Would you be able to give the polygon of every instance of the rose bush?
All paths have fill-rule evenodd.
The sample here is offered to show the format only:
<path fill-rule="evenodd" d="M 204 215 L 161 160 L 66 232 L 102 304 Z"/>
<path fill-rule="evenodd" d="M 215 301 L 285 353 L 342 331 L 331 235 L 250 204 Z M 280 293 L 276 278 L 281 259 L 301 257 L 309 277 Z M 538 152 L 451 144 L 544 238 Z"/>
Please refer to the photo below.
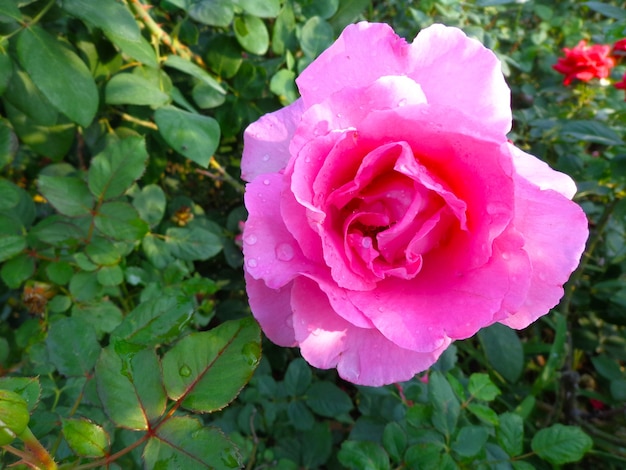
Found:
<path fill-rule="evenodd" d="M 574 48 L 563 48 L 565 56 L 558 59 L 557 63 L 552 67 L 557 71 L 565 76 L 563 84 L 568 86 L 575 79 L 586 82 L 594 78 L 607 78 L 612 68 L 615 64 L 615 59 L 611 55 L 611 47 L 607 45 L 587 45 L 586 40 L 581 40 Z"/>
<path fill-rule="evenodd" d="M 347 27 L 335 43 L 296 79 L 301 96 L 296 102 L 251 124 L 245 132 L 242 177 L 247 181 L 245 201 L 249 214 L 243 233 L 246 284 L 251 308 L 268 338 L 282 346 L 299 346 L 303 357 L 316 368 L 336 368 L 343 379 L 370 387 L 406 380 L 433 364 L 452 341 L 472 336 L 481 328 L 496 322 L 522 329 L 555 306 L 564 292 L 562 287 L 578 263 L 588 234 L 586 216 L 571 199 L 577 189 L 572 180 L 506 141 L 511 125 L 510 93 L 494 54 L 458 29 L 435 25 L 422 31 L 410 45 L 384 24 L 361 23 Z"/>

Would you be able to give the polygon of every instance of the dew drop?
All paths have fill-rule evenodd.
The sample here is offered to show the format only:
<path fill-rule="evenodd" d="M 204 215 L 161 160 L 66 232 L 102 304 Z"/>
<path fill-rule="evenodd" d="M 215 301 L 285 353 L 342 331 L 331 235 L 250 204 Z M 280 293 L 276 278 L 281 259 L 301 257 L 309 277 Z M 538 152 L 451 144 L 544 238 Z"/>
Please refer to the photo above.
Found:
<path fill-rule="evenodd" d="M 310 163 L 311 162 L 311 158 L 308 156 L 306 156 L 304 160 L 306 163 Z"/>
<path fill-rule="evenodd" d="M 270 160 L 270 156 L 269 154 L 265 154 L 264 156 L 263 154 L 262 160 L 266 162 Z"/>
<path fill-rule="evenodd" d="M 220 456 L 223 464 L 229 468 L 240 468 L 240 463 L 237 457 L 236 451 L 233 448 L 223 449 Z"/>
<path fill-rule="evenodd" d="M 370 237 L 363 237 L 361 241 L 361 244 L 364 249 L 368 249 L 372 247 L 372 241 Z"/>
<path fill-rule="evenodd" d="M 252 234 L 245 236 L 244 242 L 249 245 L 253 245 L 257 243 L 258 239 L 256 235 Z"/>
<path fill-rule="evenodd" d="M 181 366 L 179 370 L 179 375 L 182 377 L 189 377 L 191 374 L 191 370 L 189 366 L 185 364 Z"/>
<path fill-rule="evenodd" d="M 247 261 L 247 265 L 252 268 L 253 268 L 257 267 L 258 263 L 256 259 L 252 258 Z"/>
<path fill-rule="evenodd" d="M 337 118 L 341 118 L 343 116 L 341 112 L 340 114 L 339 111 L 336 115 Z"/>
<path fill-rule="evenodd" d="M 385 309 L 381 306 L 379 306 L 378 309 L 379 312 L 383 312 L 384 310 Z"/>
<path fill-rule="evenodd" d="M 242 347 L 242 351 L 241 352 L 242 356 L 250 366 L 255 366 L 259 362 L 261 355 L 261 350 L 259 344 L 252 342 L 253 343 L 248 343 Z"/>
<path fill-rule="evenodd" d="M 279 260 L 284 261 L 289 261 L 293 259 L 294 255 L 294 250 L 292 246 L 287 243 L 280 243 L 276 248 L 276 256 Z"/>
<path fill-rule="evenodd" d="M 504 260 L 506 260 L 510 259 L 510 254 L 506 252 L 503 252 L 502 255 L 501 255 Z"/>
<path fill-rule="evenodd" d="M 401 107 L 405 106 L 407 104 L 407 100 L 408 99 L 404 98 L 402 99 L 398 102 L 398 106 Z"/>
<path fill-rule="evenodd" d="M 264 179 L 263 182 L 263 184 L 267 186 L 270 185 L 270 180 L 268 179 Z"/>

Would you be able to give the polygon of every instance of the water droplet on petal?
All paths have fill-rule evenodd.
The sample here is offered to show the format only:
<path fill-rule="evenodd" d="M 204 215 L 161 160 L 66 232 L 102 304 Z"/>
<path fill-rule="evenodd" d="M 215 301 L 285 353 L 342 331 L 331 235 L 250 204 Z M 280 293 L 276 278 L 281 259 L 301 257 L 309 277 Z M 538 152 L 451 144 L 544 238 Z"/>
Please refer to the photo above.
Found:
<path fill-rule="evenodd" d="M 510 254 L 506 252 L 503 252 L 502 255 L 501 255 L 504 260 L 506 260 L 510 259 Z"/>
<path fill-rule="evenodd" d="M 263 184 L 267 186 L 270 185 L 270 180 L 268 179 L 264 179 L 263 182 Z"/>
<path fill-rule="evenodd" d="M 361 244 L 364 249 L 368 249 L 372 247 L 372 241 L 370 237 L 363 237 L 361 241 Z"/>
<path fill-rule="evenodd" d="M 379 306 L 378 309 L 379 312 L 383 312 L 384 310 L 385 309 L 381 306 Z"/>
<path fill-rule="evenodd" d="M 311 158 L 308 156 L 306 156 L 304 160 L 306 163 L 310 163 L 311 162 Z"/>
<path fill-rule="evenodd" d="M 257 243 L 258 239 L 256 235 L 252 234 L 249 235 L 248 235 L 244 238 L 244 242 L 249 245 L 253 245 Z"/>
<path fill-rule="evenodd" d="M 398 106 L 401 107 L 405 106 L 407 104 L 407 100 L 408 99 L 404 98 L 402 99 L 398 102 Z"/>
<path fill-rule="evenodd" d="M 262 160 L 266 162 L 270 160 L 270 156 L 269 154 L 265 154 L 264 156 L 263 154 Z"/>
<path fill-rule="evenodd" d="M 284 261 L 290 261 L 294 256 L 294 249 L 290 244 L 286 243 L 280 243 L 276 248 L 276 256 L 279 260 Z"/>
<path fill-rule="evenodd" d="M 253 268 L 257 267 L 258 263 L 256 259 L 252 258 L 247 261 L 247 265 L 252 268 Z"/>
<path fill-rule="evenodd" d="M 179 375 L 182 377 L 189 377 L 191 374 L 191 370 L 189 366 L 185 364 L 181 366 L 179 370 Z"/>

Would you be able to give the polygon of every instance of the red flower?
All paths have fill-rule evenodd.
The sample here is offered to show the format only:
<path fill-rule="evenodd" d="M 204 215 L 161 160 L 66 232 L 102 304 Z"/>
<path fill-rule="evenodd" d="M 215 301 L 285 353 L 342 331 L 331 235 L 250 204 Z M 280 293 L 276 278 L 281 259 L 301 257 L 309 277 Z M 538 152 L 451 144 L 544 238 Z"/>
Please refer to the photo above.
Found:
<path fill-rule="evenodd" d="M 611 48 L 607 45 L 596 45 L 588 46 L 585 40 L 581 40 L 575 48 L 564 48 L 565 57 L 559 58 L 557 63 L 553 67 L 556 71 L 565 75 L 563 84 L 568 85 L 575 79 L 587 82 L 593 78 L 608 78 L 610 70 L 615 64 L 615 60 L 610 56 Z"/>
<path fill-rule="evenodd" d="M 616 60 L 620 60 L 621 58 L 626 56 L 626 38 L 623 38 L 614 43 L 611 54 L 615 57 Z"/>
<path fill-rule="evenodd" d="M 621 89 L 626 91 L 626 75 L 625 73 L 620 82 L 618 82 L 614 83 L 614 87 L 620 89 Z M 625 100 L 626 102 L 626 98 L 625 96 Z"/>

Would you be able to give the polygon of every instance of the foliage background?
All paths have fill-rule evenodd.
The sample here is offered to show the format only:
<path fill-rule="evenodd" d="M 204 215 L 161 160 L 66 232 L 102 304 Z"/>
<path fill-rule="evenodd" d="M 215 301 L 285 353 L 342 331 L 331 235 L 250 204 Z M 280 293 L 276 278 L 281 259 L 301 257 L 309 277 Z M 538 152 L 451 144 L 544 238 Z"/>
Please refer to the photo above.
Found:
<path fill-rule="evenodd" d="M 608 45 L 626 36 L 626 11 L 620 1 L 394 0 L 0 0 L 0 463 L 35 468 L 332 468 L 373 469 L 402 468 L 623 468 L 626 464 L 626 333 L 626 201 L 625 93 L 612 87 L 626 71 L 625 63 L 618 63 L 608 81 L 562 86 L 562 77 L 551 68 L 562 50 L 583 40 Z M 512 91 L 515 122 L 510 137 L 517 145 L 577 179 L 578 200 L 588 215 L 592 231 L 586 254 L 555 311 L 519 333 L 497 324 L 450 348 L 430 372 L 407 383 L 379 388 L 356 387 L 340 380 L 334 371 L 312 370 L 294 350 L 278 348 L 263 339 L 246 306 L 238 235 L 245 216 L 238 168 L 245 125 L 297 98 L 294 77 L 333 41 L 347 23 L 362 19 L 387 22 L 409 42 L 420 29 L 436 22 L 459 27 L 497 53 Z"/>

